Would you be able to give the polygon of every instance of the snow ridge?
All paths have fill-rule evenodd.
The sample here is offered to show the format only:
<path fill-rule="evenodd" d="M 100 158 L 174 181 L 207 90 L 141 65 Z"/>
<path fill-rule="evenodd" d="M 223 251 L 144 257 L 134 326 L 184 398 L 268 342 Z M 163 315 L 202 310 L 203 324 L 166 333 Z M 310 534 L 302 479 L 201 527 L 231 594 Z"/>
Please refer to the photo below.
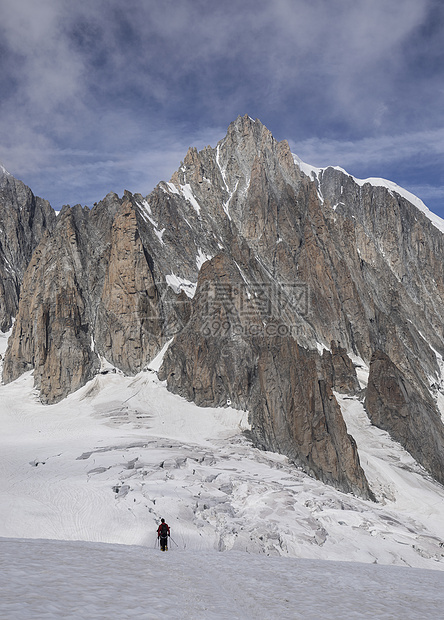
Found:
<path fill-rule="evenodd" d="M 318 168 L 304 162 L 296 155 L 292 154 L 294 162 L 300 169 L 305 174 L 313 180 L 318 182 L 322 172 L 330 168 L 337 170 L 352 178 L 356 184 L 361 187 L 367 184 L 377 187 L 385 187 L 391 193 L 395 193 L 404 198 L 426 215 L 426 216 L 438 230 L 444 233 L 444 220 L 429 210 L 422 200 L 407 190 L 393 182 L 383 178 L 371 177 L 364 179 L 360 179 L 351 175 L 345 170 L 338 166 L 330 166 Z M 322 196 L 319 198 L 324 202 Z"/>

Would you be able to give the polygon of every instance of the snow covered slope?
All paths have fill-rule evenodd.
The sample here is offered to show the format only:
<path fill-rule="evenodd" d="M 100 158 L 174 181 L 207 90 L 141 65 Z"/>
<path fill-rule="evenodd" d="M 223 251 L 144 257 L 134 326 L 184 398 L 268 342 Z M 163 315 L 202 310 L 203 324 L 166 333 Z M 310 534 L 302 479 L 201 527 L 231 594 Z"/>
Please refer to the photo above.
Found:
<path fill-rule="evenodd" d="M 262 620 L 279 619 L 306 620 L 391 619 L 416 620 L 420 619 L 437 620 L 442 617 L 444 598 L 441 573 L 434 571 L 312 560 L 272 558 L 236 552 L 220 554 L 208 552 L 169 552 L 165 554 L 138 546 L 103 545 L 96 543 L 0 539 L 0 617 L 17 620 L 68 618 L 72 619 L 203 620 Z"/>
<path fill-rule="evenodd" d="M 444 570 L 442 527 L 444 520 L 444 489 L 430 478 L 388 435 L 370 425 L 359 401 L 338 396 L 350 431 L 358 442 L 362 464 L 380 503 L 375 504 L 342 493 L 311 478 L 293 467 L 285 457 L 253 448 L 248 438 L 246 414 L 232 409 L 201 409 L 168 392 L 152 370 L 131 378 L 110 369 L 60 403 L 46 407 L 39 403 L 30 373 L 0 389 L 0 616 L 6 618 L 157 618 L 353 618 L 396 618 L 439 618 L 444 600 L 440 573 L 399 567 Z M 167 555 L 156 549 L 156 527 L 162 515 L 171 524 L 173 541 Z M 159 588 L 159 579 L 165 584 L 166 595 Z"/>
<path fill-rule="evenodd" d="M 354 434 L 362 448 L 362 463 L 380 502 L 375 504 L 338 491 L 311 478 L 292 466 L 284 456 L 256 450 L 242 431 L 247 427 L 246 414 L 232 409 L 202 409 L 168 392 L 154 372 L 144 372 L 133 378 L 110 372 L 97 378 L 59 404 L 45 407 L 38 402 L 30 374 L 0 389 L 0 468 L 0 536 L 12 538 L 41 538 L 131 544 L 153 547 L 157 522 L 165 516 L 181 550 L 235 550 L 272 555 L 354 561 L 443 569 L 442 526 L 444 519 L 444 489 L 424 473 L 403 449 L 392 443 L 388 435 L 368 425 L 357 401 L 342 401 L 348 418 L 356 427 Z"/>

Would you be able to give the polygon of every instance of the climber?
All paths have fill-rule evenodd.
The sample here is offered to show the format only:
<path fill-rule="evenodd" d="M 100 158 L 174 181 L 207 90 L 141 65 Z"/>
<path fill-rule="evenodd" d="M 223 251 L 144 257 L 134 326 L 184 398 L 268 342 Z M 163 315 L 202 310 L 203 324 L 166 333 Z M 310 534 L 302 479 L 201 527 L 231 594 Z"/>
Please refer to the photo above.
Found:
<path fill-rule="evenodd" d="M 164 551 L 168 550 L 168 538 L 170 535 L 170 529 L 164 518 L 162 518 L 161 523 L 158 528 L 157 532 L 161 550 Z"/>

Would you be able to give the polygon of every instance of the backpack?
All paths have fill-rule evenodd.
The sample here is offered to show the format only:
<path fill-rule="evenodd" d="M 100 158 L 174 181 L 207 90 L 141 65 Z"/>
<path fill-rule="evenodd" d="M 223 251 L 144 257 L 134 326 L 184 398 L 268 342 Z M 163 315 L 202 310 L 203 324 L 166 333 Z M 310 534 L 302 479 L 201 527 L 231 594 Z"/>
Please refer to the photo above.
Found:
<path fill-rule="evenodd" d="M 168 536 L 168 531 L 169 529 L 167 524 L 166 523 L 162 523 L 160 526 L 159 533 L 160 531 L 160 537 L 164 538 Z"/>

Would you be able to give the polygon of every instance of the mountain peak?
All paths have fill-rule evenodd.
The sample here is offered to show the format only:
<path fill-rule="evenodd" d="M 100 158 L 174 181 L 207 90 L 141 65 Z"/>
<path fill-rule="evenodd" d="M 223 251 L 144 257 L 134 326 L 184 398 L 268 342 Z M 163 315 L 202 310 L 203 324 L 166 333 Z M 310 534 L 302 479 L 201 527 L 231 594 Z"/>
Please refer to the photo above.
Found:
<path fill-rule="evenodd" d="M 248 114 L 241 116 L 240 114 L 229 126 L 227 132 L 227 136 L 232 136 L 230 137 L 238 136 L 238 139 L 244 139 L 250 135 L 258 136 L 265 132 L 271 136 L 271 132 L 257 119 L 253 120 Z"/>
<path fill-rule="evenodd" d="M 7 383 L 32 367 L 36 384 L 45 402 L 56 402 L 89 380 L 100 368 L 100 356 L 127 374 L 138 374 L 168 344 L 159 372 L 169 390 L 203 406 L 230 406 L 251 412 L 252 437 L 259 447 L 282 453 L 310 474 L 346 492 L 373 497 L 335 394 L 358 398 L 366 381 L 358 380 L 354 359 L 375 385 L 368 401 L 374 421 L 386 410 L 391 414 L 389 431 L 410 447 L 409 420 L 418 428 L 427 428 L 428 419 L 439 419 L 437 390 L 444 392 L 443 356 L 444 290 L 444 235 L 390 184 L 372 180 L 359 181 L 337 168 L 315 169 L 292 157 L 287 141 L 278 142 L 261 122 L 246 115 L 237 117 L 215 148 L 190 149 L 169 183 L 161 182 L 147 198 L 126 192 L 124 198 L 112 197 L 90 213 L 74 207 L 70 218 L 58 216 L 54 234 L 46 236 L 28 266 L 21 291 L 16 324 L 4 362 L 3 378 Z M 444 426 L 420 439 L 421 451 L 417 458 L 436 479 L 444 483 Z M 392 391 L 385 389 L 380 363 L 372 354 L 380 349 L 397 369 Z M 403 399 L 402 385 L 407 386 L 415 406 Z M 399 402 L 404 407 L 398 419 Z"/>

